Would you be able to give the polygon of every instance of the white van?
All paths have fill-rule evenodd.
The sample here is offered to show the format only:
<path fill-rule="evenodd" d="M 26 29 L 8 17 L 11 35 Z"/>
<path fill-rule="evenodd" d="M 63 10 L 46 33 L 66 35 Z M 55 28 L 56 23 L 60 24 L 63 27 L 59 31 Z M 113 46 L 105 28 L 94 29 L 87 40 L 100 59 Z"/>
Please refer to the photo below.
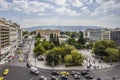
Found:
<path fill-rule="evenodd" d="M 31 66 L 33 67 L 30 67 L 31 72 L 35 74 L 39 74 L 39 70 L 35 67 Z"/>

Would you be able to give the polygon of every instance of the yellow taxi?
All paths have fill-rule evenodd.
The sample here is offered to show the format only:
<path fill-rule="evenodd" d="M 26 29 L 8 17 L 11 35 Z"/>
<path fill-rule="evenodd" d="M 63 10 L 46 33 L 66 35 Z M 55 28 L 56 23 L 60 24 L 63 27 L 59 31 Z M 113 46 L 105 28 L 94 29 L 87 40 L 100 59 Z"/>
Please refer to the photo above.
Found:
<path fill-rule="evenodd" d="M 18 61 L 21 62 L 24 60 L 22 58 L 18 58 Z"/>
<path fill-rule="evenodd" d="M 61 72 L 60 73 L 60 74 L 65 76 L 69 76 L 69 72 L 63 71 Z"/>
<path fill-rule="evenodd" d="M 3 75 L 7 75 L 9 73 L 9 69 L 5 69 L 3 73 Z"/>
<path fill-rule="evenodd" d="M 4 77 L 0 77 L 0 80 L 4 80 Z"/>
<path fill-rule="evenodd" d="M 18 53 L 21 54 L 23 53 L 22 50 L 18 50 Z"/>

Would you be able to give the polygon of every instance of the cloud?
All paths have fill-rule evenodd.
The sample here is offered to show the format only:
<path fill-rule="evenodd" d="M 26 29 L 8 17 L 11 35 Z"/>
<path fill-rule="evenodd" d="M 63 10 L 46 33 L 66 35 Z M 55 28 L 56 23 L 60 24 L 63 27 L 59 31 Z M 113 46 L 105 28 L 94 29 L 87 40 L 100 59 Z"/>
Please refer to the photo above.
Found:
<path fill-rule="evenodd" d="M 73 0 L 75 1 L 71 0 L 72 6 L 75 7 L 82 7 L 83 5 L 83 3 L 79 0 Z"/>
<path fill-rule="evenodd" d="M 67 2 L 66 4 L 67 0 L 47 0 L 49 1 L 56 4 L 60 6 L 68 6 Z"/>
<path fill-rule="evenodd" d="M 120 4 L 115 2 L 117 1 L 115 0 L 109 0 L 99 1 L 97 0 L 97 2 L 99 5 L 91 15 L 93 16 L 102 15 L 102 16 L 111 15 L 120 16 Z"/>
<path fill-rule="evenodd" d="M 4 0 L 0 0 L 0 10 L 8 10 L 10 5 L 12 5 Z"/>
<path fill-rule="evenodd" d="M 83 0 L 87 3 L 85 4 L 93 4 L 93 0 Z"/>
<path fill-rule="evenodd" d="M 38 13 L 45 12 L 46 9 L 52 9 L 55 7 L 51 5 L 46 3 L 35 1 L 31 1 L 25 0 L 21 1 L 17 0 L 14 0 L 12 5 L 11 8 L 12 9 L 16 11 L 22 11 L 29 14 L 30 13 Z"/>
<path fill-rule="evenodd" d="M 80 14 L 73 10 L 69 9 L 65 7 L 59 7 L 61 8 L 56 8 L 56 13 L 61 15 L 72 16 L 80 16 Z"/>
<path fill-rule="evenodd" d="M 90 11 L 89 12 L 88 7 L 82 7 L 80 10 L 84 11 L 82 12 L 88 14 Z"/>

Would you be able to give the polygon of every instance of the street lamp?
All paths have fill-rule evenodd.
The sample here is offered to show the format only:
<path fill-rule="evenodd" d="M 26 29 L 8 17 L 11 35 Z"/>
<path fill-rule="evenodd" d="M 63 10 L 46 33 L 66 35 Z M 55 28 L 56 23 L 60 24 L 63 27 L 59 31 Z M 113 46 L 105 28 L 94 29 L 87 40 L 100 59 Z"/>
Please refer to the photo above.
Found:
<path fill-rule="evenodd" d="M 36 60 L 37 56 L 35 54 L 35 68 L 36 66 Z"/>
<path fill-rule="evenodd" d="M 52 65 L 53 71 L 54 69 L 54 54 L 52 54 L 53 58 Z"/>

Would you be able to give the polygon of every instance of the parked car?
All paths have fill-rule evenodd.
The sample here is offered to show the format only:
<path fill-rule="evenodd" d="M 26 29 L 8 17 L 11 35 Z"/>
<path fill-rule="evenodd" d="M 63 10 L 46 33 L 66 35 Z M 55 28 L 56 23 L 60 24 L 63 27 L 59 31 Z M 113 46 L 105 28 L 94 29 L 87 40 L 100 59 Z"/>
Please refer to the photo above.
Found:
<path fill-rule="evenodd" d="M 38 75 L 39 74 L 39 70 L 35 67 L 33 66 L 31 67 L 30 68 L 31 72 Z"/>
<path fill-rule="evenodd" d="M 86 74 L 85 79 L 93 79 L 93 76 L 87 75 Z"/>
<path fill-rule="evenodd" d="M 24 60 L 22 58 L 18 58 L 18 61 L 21 62 Z"/>
<path fill-rule="evenodd" d="M 83 70 L 81 73 L 81 75 L 86 76 L 84 75 L 88 75 L 88 71 L 87 70 Z"/>
<path fill-rule="evenodd" d="M 69 72 L 65 71 L 61 71 L 60 74 L 62 75 L 69 76 Z"/>
<path fill-rule="evenodd" d="M 4 80 L 4 77 L 0 77 L 0 80 Z"/>
<path fill-rule="evenodd" d="M 50 74 L 55 75 L 59 75 L 59 72 L 55 71 L 54 71 Z"/>
<path fill-rule="evenodd" d="M 46 80 L 48 79 L 44 76 L 40 76 L 39 80 Z"/>
<path fill-rule="evenodd" d="M 72 71 L 71 74 L 72 76 L 76 75 L 80 75 L 80 72 L 76 71 Z"/>
<path fill-rule="evenodd" d="M 40 55 L 40 57 L 39 55 L 37 59 L 40 61 L 44 60 L 44 56 L 42 55 Z"/>
<path fill-rule="evenodd" d="M 52 76 L 51 80 L 57 80 L 59 79 L 54 76 Z"/>
<path fill-rule="evenodd" d="M 80 79 L 81 78 L 80 75 L 75 74 L 74 77 L 74 79 Z"/>
<path fill-rule="evenodd" d="M 7 75 L 9 73 L 9 69 L 8 68 L 4 70 L 3 75 Z"/>
<path fill-rule="evenodd" d="M 68 76 L 62 75 L 61 75 L 60 79 L 63 80 L 67 80 L 68 78 Z"/>

